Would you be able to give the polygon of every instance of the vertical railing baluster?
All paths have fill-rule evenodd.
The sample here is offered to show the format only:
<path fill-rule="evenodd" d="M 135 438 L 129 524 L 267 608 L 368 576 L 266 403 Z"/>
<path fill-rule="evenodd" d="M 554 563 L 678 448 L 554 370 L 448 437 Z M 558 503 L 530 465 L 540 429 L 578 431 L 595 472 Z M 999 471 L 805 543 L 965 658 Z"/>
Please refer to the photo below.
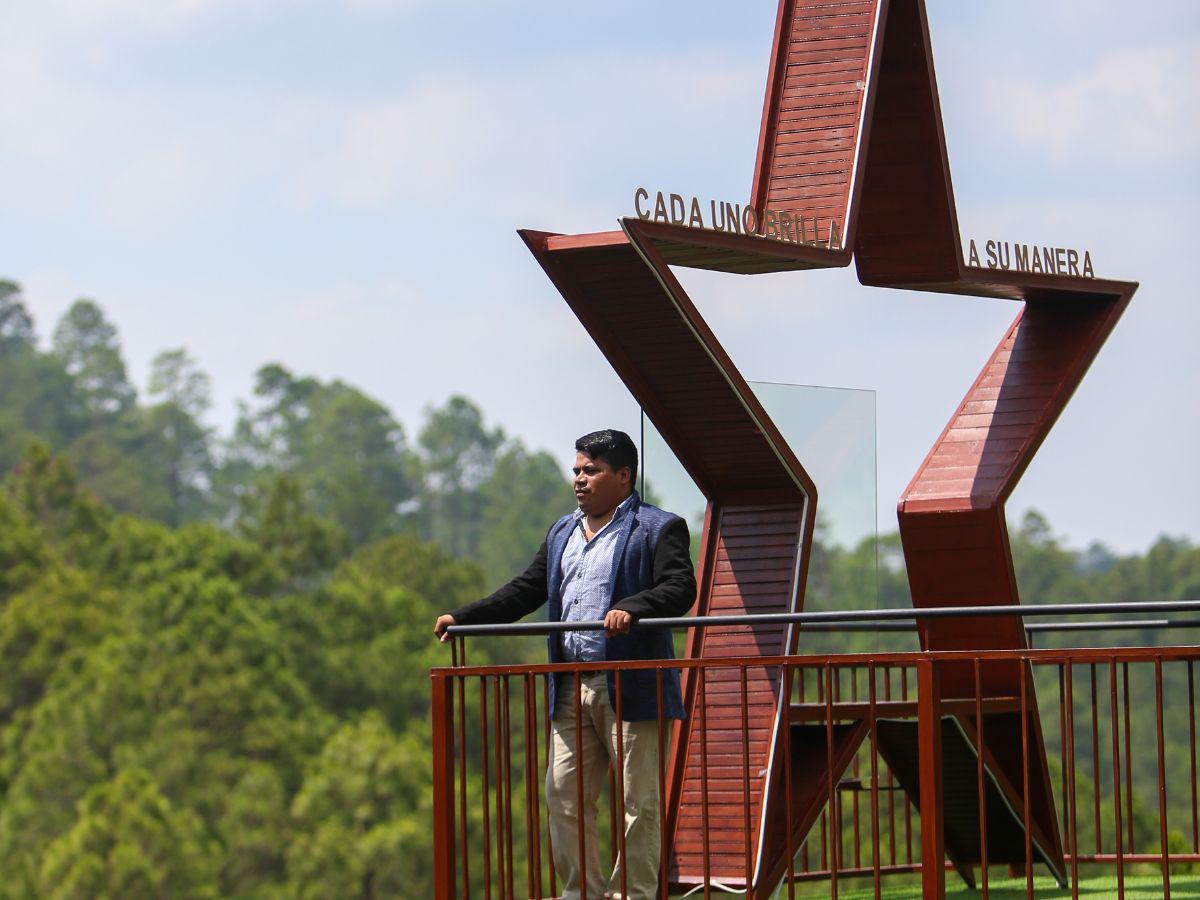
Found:
<path fill-rule="evenodd" d="M 832 802 L 822 810 L 820 820 L 820 853 L 822 870 L 827 872 L 832 867 L 829 861 L 828 848 L 831 843 L 828 839 L 829 818 L 832 808 Z M 815 673 L 816 687 L 816 698 L 818 703 L 825 704 L 825 679 L 821 670 Z"/>
<path fill-rule="evenodd" d="M 1163 716 L 1163 691 L 1162 658 L 1159 654 L 1154 660 L 1156 733 L 1158 789 L 1158 805 L 1161 864 L 1164 900 L 1170 900 L 1171 893 L 1170 888 L 1166 779 Z"/>
<path fill-rule="evenodd" d="M 577 841 L 579 856 L 579 887 L 581 900 L 587 900 L 587 863 L 585 797 L 583 756 L 582 747 L 582 703 L 581 699 L 582 681 L 580 671 L 573 671 L 575 742 L 576 747 L 575 760 L 575 777 L 577 797 Z M 602 898 L 592 898 L 592 900 L 602 900 Z"/>
<path fill-rule="evenodd" d="M 455 678 L 457 693 L 457 708 L 458 712 L 457 729 L 458 736 L 456 749 L 458 760 L 459 782 L 459 808 L 463 896 L 464 900 L 470 900 L 470 845 L 468 841 L 467 804 L 467 761 L 466 728 L 467 709 L 465 699 L 465 676 L 460 675 Z"/>
<path fill-rule="evenodd" d="M 527 879 L 531 897 L 541 898 L 541 877 L 540 828 L 539 793 L 537 787 L 538 756 L 536 714 L 536 683 L 532 674 L 527 673 L 523 676 L 524 708 L 526 822 L 528 850 Z"/>
<path fill-rule="evenodd" d="M 855 870 L 861 868 L 860 806 L 859 797 L 859 790 L 855 789 L 851 796 L 853 835 L 853 857 Z M 858 681 L 859 667 L 853 667 L 849 669 L 851 689 L 851 702 L 858 702 Z M 861 785 L 860 749 L 856 749 L 852 763 L 852 778 Z"/>
<path fill-rule="evenodd" d="M 1060 779 L 1061 783 L 1060 796 L 1060 802 L 1062 813 L 1062 831 L 1065 836 L 1068 829 L 1066 743 L 1065 683 L 1064 662 L 1057 663 L 1058 669 L 1060 748 Z"/>
<path fill-rule="evenodd" d="M 878 790 L 878 751 L 875 726 L 876 722 L 876 671 L 874 662 L 869 662 L 867 667 L 868 687 L 868 723 L 870 738 L 870 806 L 872 842 L 872 867 L 874 894 L 875 900 L 879 900 L 881 893 L 881 873 Z"/>
<path fill-rule="evenodd" d="M 895 781 L 894 774 L 889 765 L 887 773 L 887 780 L 888 790 L 887 795 L 888 811 L 889 863 L 892 867 L 897 863 L 895 806 Z M 892 698 L 892 691 L 891 686 L 894 669 L 891 665 L 885 668 L 884 691 L 884 702 L 890 702 Z"/>
<path fill-rule="evenodd" d="M 838 875 L 841 859 L 840 847 L 841 841 L 841 825 L 840 806 L 835 782 L 833 744 L 834 746 L 833 707 L 838 676 L 827 661 L 825 665 L 826 741 L 827 771 L 830 817 L 829 822 L 830 848 L 830 887 L 832 900 L 836 900 L 838 893 Z"/>
<path fill-rule="evenodd" d="M 665 746 L 664 723 L 663 682 L 663 668 L 655 667 L 656 687 L 656 716 L 658 775 L 660 829 L 660 890 L 661 900 L 668 900 L 669 882 L 669 874 L 667 848 L 671 837 L 668 833 L 665 775 Z"/>
<path fill-rule="evenodd" d="M 904 798 L 905 814 L 905 830 L 906 864 L 911 866 L 913 862 L 912 827 L 912 802 L 906 790 Z M 908 667 L 901 665 L 901 700 L 907 702 L 909 696 L 907 675 Z"/>
<path fill-rule="evenodd" d="M 1072 900 L 1078 900 L 1078 829 L 1076 799 L 1076 776 L 1074 734 L 1075 730 L 1073 714 L 1073 667 L 1069 661 L 1065 666 L 1065 687 L 1067 726 L 1066 731 L 1068 774 L 1068 799 L 1069 821 L 1068 840 L 1071 853 L 1071 882 Z"/>
<path fill-rule="evenodd" d="M 1027 900 L 1033 900 L 1033 872 L 1030 759 L 1029 747 L 1030 715 L 1027 696 L 1029 683 L 1032 679 L 1032 666 L 1023 659 L 1020 663 L 1021 675 L 1020 696 L 1022 767 L 1023 818 L 1025 833 L 1025 871 Z"/>
<path fill-rule="evenodd" d="M 834 873 L 845 864 L 844 842 L 844 820 L 842 814 L 842 794 L 841 790 L 836 790 L 833 796 L 833 809 L 831 823 L 831 834 L 833 838 L 833 844 L 831 853 Z M 840 703 L 841 692 L 842 668 L 836 666 L 833 670 L 832 690 L 826 696 L 832 698 L 832 704 Z M 832 753 L 832 739 L 829 746 Z M 831 778 L 833 774 L 831 765 L 830 770 Z"/>
<path fill-rule="evenodd" d="M 801 872 L 807 874 L 810 870 L 809 849 L 809 845 L 811 838 L 811 828 L 810 833 L 805 835 L 800 848 L 801 862 Z M 799 703 L 803 704 L 807 702 L 805 674 L 805 667 L 799 666 L 797 670 Z M 789 718 L 789 730 L 790 728 L 790 716 Z"/>
<path fill-rule="evenodd" d="M 1092 756 L 1093 794 L 1095 837 L 1095 853 L 1099 856 L 1102 852 L 1102 824 L 1100 807 L 1101 801 L 1098 725 L 1098 696 L 1097 671 L 1095 663 L 1090 663 L 1091 690 Z"/>
<path fill-rule="evenodd" d="M 521 675 L 522 703 L 522 734 L 524 742 L 524 751 L 522 755 L 522 777 L 524 792 L 524 817 L 526 852 L 526 892 L 530 897 L 534 896 L 533 862 L 534 856 L 533 813 L 533 800 L 530 793 L 532 785 L 530 747 L 529 739 L 530 735 L 529 713 L 530 709 L 529 684 L 529 674 Z"/>
<path fill-rule="evenodd" d="M 625 729 L 622 708 L 621 669 L 614 670 L 615 712 L 617 732 L 616 775 L 617 813 L 614 817 L 618 822 L 618 850 L 617 857 L 620 867 L 620 876 L 619 881 L 622 898 L 628 897 L 627 876 L 628 861 L 626 843 L 626 815 L 624 769 L 624 738 L 623 733 Z"/>
<path fill-rule="evenodd" d="M 506 780 L 503 762 L 504 747 L 503 728 L 503 716 L 501 701 L 501 683 L 503 676 L 497 675 L 494 680 L 493 687 L 494 717 L 493 715 L 494 740 L 496 807 L 496 816 L 495 820 L 497 887 L 499 896 L 504 899 L 510 895 L 506 891 L 507 880 L 506 825 L 506 815 L 504 803 L 504 784 Z"/>
<path fill-rule="evenodd" d="M 1135 840 L 1133 811 L 1132 760 L 1130 728 L 1129 666 L 1127 661 L 1122 663 L 1123 712 L 1124 716 L 1123 730 L 1125 759 L 1124 760 L 1125 790 L 1125 821 L 1127 833 L 1127 840 L 1126 845 L 1131 853 L 1136 852 L 1137 845 Z"/>
<path fill-rule="evenodd" d="M 515 895 L 514 852 L 513 848 L 514 838 L 513 834 L 514 822 L 512 802 L 512 750 L 511 727 L 511 706 L 509 676 L 503 675 L 501 680 L 504 718 L 503 731 L 504 789 L 505 809 L 505 842 L 507 885 L 507 895 L 511 900 Z"/>
<path fill-rule="evenodd" d="M 1195 693 L 1194 682 L 1194 660 L 1188 659 L 1187 665 L 1188 699 L 1189 717 L 1189 748 L 1190 782 L 1192 825 L 1192 854 L 1200 854 L 1200 815 L 1198 815 L 1197 778 L 1196 727 Z"/>
<path fill-rule="evenodd" d="M 553 765 L 552 750 L 552 723 L 553 711 L 550 704 L 550 690 L 551 684 L 556 682 L 557 674 L 551 673 L 547 677 L 543 690 L 543 698 L 545 718 L 545 736 L 548 767 Z M 551 895 L 557 897 L 557 873 L 554 861 L 553 837 L 549 812 L 547 812 L 547 850 L 549 858 L 548 870 Z"/>
<path fill-rule="evenodd" d="M 751 802 L 749 748 L 748 685 L 747 666 L 743 663 L 739 668 L 740 690 L 743 779 L 743 834 L 744 850 L 745 892 L 749 893 L 752 885 L 753 875 L 751 828 Z M 787 722 L 787 711 L 785 711 L 784 727 L 788 727 Z"/>
<path fill-rule="evenodd" d="M 780 677 L 782 681 L 782 701 L 783 759 L 785 790 L 784 802 L 785 806 L 785 843 L 787 862 L 785 876 L 789 900 L 794 900 L 795 892 L 795 875 L 792 812 L 792 779 L 793 761 L 791 745 L 791 729 L 790 716 L 791 712 L 792 682 L 791 671 L 786 662 L 780 666 Z"/>
<path fill-rule="evenodd" d="M 983 900 L 988 900 L 989 895 L 987 826 L 984 751 L 982 695 L 980 661 L 975 658 L 973 669 L 974 678 L 977 761 L 977 790 L 980 832 L 980 865 Z"/>
<path fill-rule="evenodd" d="M 489 755 L 487 700 L 487 676 L 480 676 L 480 723 L 481 745 L 481 794 L 483 818 L 483 846 L 484 850 L 483 869 L 483 892 L 485 900 L 491 898 L 491 845 L 490 822 Z"/>
<path fill-rule="evenodd" d="M 1124 860 L 1121 800 L 1120 737 L 1117 678 L 1115 657 L 1109 657 L 1110 679 L 1111 725 L 1112 738 L 1114 803 L 1114 830 L 1116 857 L 1118 897 L 1124 899 Z"/>

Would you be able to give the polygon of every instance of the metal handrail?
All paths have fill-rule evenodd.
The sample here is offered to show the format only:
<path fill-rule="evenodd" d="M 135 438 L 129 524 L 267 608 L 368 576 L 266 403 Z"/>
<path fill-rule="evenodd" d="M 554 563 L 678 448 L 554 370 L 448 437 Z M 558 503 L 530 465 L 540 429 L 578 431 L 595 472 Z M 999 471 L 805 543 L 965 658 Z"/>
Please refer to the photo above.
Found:
<path fill-rule="evenodd" d="M 1009 616 L 1030 617 L 1154 613 L 1200 612 L 1200 600 L 1180 601 L 1118 602 L 1075 604 L 964 606 L 919 609 L 914 608 L 704 616 L 668 618 L 644 618 L 634 623 L 632 628 L 701 628 L 736 625 L 789 624 L 808 626 L 810 631 L 831 630 L 818 626 L 844 626 L 838 630 L 894 631 L 914 628 L 909 622 L 925 620 Z M 605 628 L 602 619 L 574 622 L 525 622 L 450 626 L 446 632 L 453 637 L 477 635 L 547 635 L 567 631 L 601 631 Z M 1026 626 L 1026 630 L 1047 631 L 1092 630 L 1112 630 L 1128 628 L 1179 628 L 1200 627 L 1200 621 L 1159 620 L 1083 623 L 1047 623 L 1037 626 Z"/>
<path fill-rule="evenodd" d="M 1106 620 L 1091 622 L 1038 622 L 1025 625 L 1026 633 L 1048 633 L 1080 631 L 1141 630 L 1162 630 L 1200 628 L 1200 619 L 1156 619 L 1132 620 Z M 838 633 L 852 632 L 915 633 L 918 629 L 917 623 L 893 622 L 873 622 L 869 621 L 837 624 L 813 624 L 804 626 L 805 633 Z"/>

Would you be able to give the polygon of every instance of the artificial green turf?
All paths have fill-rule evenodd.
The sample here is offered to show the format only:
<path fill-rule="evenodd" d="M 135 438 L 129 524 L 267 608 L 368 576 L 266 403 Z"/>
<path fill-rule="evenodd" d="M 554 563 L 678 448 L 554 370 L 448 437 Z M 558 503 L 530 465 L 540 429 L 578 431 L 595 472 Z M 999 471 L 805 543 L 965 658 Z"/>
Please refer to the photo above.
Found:
<path fill-rule="evenodd" d="M 1161 875 L 1138 874 L 1124 877 L 1124 895 L 1125 900 L 1161 900 L 1164 896 Z M 1096 900 L 1119 897 L 1115 875 L 1081 878 L 1077 896 L 1083 900 Z M 993 900 L 1026 900 L 1026 879 L 990 878 L 989 883 L 989 897 Z M 1172 899 L 1200 900 L 1200 874 L 1171 874 L 1170 881 Z M 884 878 L 880 896 L 885 900 L 921 900 L 921 889 L 918 881 L 910 880 L 903 884 Z M 1061 889 L 1051 878 L 1038 877 L 1033 880 L 1035 900 L 1072 898 L 1071 889 Z M 953 873 L 947 871 L 946 898 L 979 900 L 983 893 L 978 887 L 974 890 L 967 888 Z M 798 882 L 795 887 L 796 900 L 812 900 L 830 895 L 828 882 Z M 858 879 L 852 888 L 843 883 L 838 890 L 838 900 L 873 900 L 874 894 L 872 887 L 862 887 L 863 881 Z M 725 892 L 714 887 L 711 891 L 712 900 L 741 900 L 745 894 Z M 776 900 L 786 900 L 788 893 L 785 886 L 775 893 Z M 703 893 L 697 890 L 687 895 L 692 900 L 703 897 Z"/>
<path fill-rule="evenodd" d="M 1161 876 L 1136 875 L 1124 878 L 1124 897 L 1128 900 L 1158 900 L 1164 896 Z M 1114 875 L 1080 879 L 1078 897 L 1097 900 L 1118 896 L 1117 883 Z M 1027 897 L 1025 879 L 989 879 L 989 896 L 995 900 L 1016 900 Z M 1172 898 L 1200 898 L 1200 875 L 1171 875 L 1170 880 Z M 1035 898 L 1072 898 L 1071 889 L 1060 889 L 1050 878 L 1034 878 Z M 919 900 L 921 893 L 919 885 L 910 885 L 889 887 L 885 882 L 880 896 L 889 900 Z M 972 891 L 948 872 L 946 898 L 979 898 L 983 894 L 977 889 Z M 839 890 L 839 900 L 866 900 L 874 897 L 873 889 Z"/>

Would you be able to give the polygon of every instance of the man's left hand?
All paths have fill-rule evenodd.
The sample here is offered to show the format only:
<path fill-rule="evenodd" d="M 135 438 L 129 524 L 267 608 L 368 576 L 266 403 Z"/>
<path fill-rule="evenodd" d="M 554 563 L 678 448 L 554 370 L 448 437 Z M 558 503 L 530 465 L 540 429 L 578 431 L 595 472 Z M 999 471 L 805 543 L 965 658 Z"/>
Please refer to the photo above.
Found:
<path fill-rule="evenodd" d="M 611 637 L 618 634 L 624 634 L 629 632 L 633 619 L 632 615 L 624 610 L 616 609 L 610 609 L 607 613 L 604 620 L 605 631 L 607 636 Z"/>

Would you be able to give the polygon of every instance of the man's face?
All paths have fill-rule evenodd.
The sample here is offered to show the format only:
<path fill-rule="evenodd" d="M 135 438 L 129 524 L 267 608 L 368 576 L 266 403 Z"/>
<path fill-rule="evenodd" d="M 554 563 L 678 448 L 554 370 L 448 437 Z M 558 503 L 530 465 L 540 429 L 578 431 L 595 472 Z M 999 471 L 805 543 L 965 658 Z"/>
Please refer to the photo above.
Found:
<path fill-rule="evenodd" d="M 573 469 L 573 486 L 578 506 L 587 515 L 602 515 L 615 507 L 629 495 L 631 488 L 631 471 L 628 466 L 614 472 L 609 464 L 601 460 L 595 460 L 583 453 L 578 451 Z"/>

